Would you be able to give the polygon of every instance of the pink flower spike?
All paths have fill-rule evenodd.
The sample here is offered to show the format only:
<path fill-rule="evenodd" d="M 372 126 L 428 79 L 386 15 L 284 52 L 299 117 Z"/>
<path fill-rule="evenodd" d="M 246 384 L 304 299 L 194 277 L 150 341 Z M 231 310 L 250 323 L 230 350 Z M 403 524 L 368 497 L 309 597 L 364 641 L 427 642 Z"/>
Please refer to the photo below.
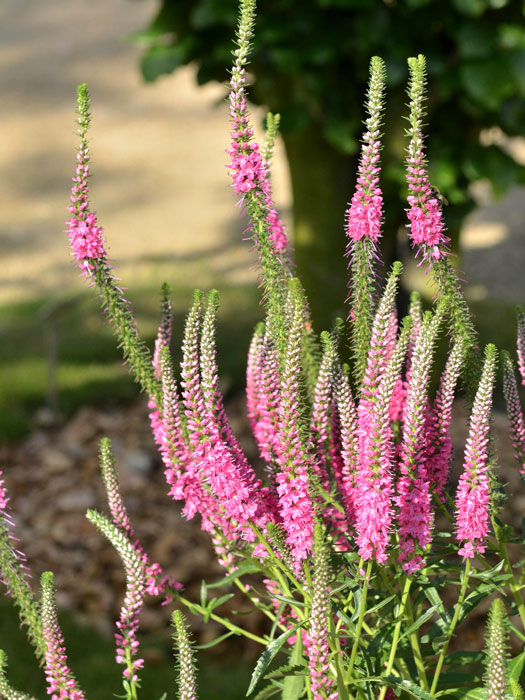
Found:
<path fill-rule="evenodd" d="M 434 345 L 445 308 L 441 303 L 433 316 L 430 311 L 425 314 L 422 329 L 418 336 L 413 352 L 410 374 L 403 416 L 403 429 L 400 450 L 399 470 L 400 474 L 397 485 L 398 495 L 395 500 L 398 507 L 398 531 L 400 551 L 398 557 L 403 569 L 410 574 L 424 566 L 424 552 L 431 539 L 431 531 L 433 523 L 433 514 L 431 510 L 431 495 L 425 462 L 426 444 L 425 423 L 428 402 L 427 395 Z"/>
<path fill-rule="evenodd" d="M 81 139 L 80 147 L 77 156 L 77 165 L 70 199 L 73 204 L 67 208 L 74 215 L 65 222 L 73 256 L 77 261 L 83 274 L 90 276 L 95 268 L 96 261 L 107 258 L 103 238 L 103 229 L 97 225 L 96 213 L 89 213 L 89 187 L 88 183 L 90 155 L 87 140 L 87 132 L 90 124 L 89 101 L 88 87 L 84 84 L 79 86 L 78 91 L 79 134 Z"/>
<path fill-rule="evenodd" d="M 489 483 L 489 443 L 490 413 L 496 364 L 496 348 L 492 345 L 487 345 L 483 370 L 471 413 L 470 426 L 465 451 L 463 472 L 460 478 L 456 498 L 456 537 L 462 544 L 457 553 L 469 559 L 485 551 L 484 541 L 489 532 L 489 506 L 490 502 Z"/>
<path fill-rule="evenodd" d="M 525 423 L 521 406 L 516 378 L 512 361 L 508 352 L 502 352 L 503 366 L 503 387 L 509 421 L 509 431 L 515 457 L 519 465 L 519 471 L 523 480 L 525 480 Z"/>
<path fill-rule="evenodd" d="M 316 525 L 314 540 L 314 570 L 311 593 L 312 599 L 308 637 L 307 651 L 313 700 L 335 700 L 339 697 L 339 693 L 333 689 L 335 679 L 331 676 L 329 660 L 330 655 L 329 640 L 328 617 L 330 613 L 330 604 L 329 571 L 324 535 L 320 525 Z"/>
<path fill-rule="evenodd" d="M 286 534 L 286 540 L 294 560 L 296 571 L 300 570 L 302 560 L 307 557 L 312 548 L 313 530 L 313 505 L 311 500 L 308 475 L 312 465 L 312 456 L 304 443 L 299 423 L 300 419 L 301 391 L 300 387 L 302 342 L 305 324 L 304 311 L 304 301 L 299 285 L 292 281 L 288 299 L 292 317 L 288 335 L 288 340 L 281 380 L 278 435 L 275 446 L 277 463 L 279 470 L 276 477 L 279 500 L 279 511 Z"/>
<path fill-rule="evenodd" d="M 451 351 L 447 361 L 427 424 L 426 471 L 431 488 L 438 498 L 445 500 L 444 491 L 448 478 L 453 455 L 453 448 L 450 430 L 452 419 L 452 408 L 456 387 L 463 364 L 464 356 L 464 341 L 458 339 Z"/>
<path fill-rule="evenodd" d="M 426 98 L 426 62 L 423 55 L 408 59 L 410 75 L 408 91 L 410 102 L 409 131 L 410 139 L 406 161 L 406 177 L 409 190 L 407 215 L 409 220 L 410 238 L 412 245 L 418 248 L 423 260 L 432 263 L 447 256 L 450 238 L 446 236 L 441 204 L 438 196 L 430 185 L 424 151 L 423 122 L 425 115 L 424 102 Z"/>
<path fill-rule="evenodd" d="M 386 74 L 384 62 L 380 57 L 373 57 L 370 66 L 370 77 L 367 95 L 366 108 L 369 117 L 365 120 L 366 129 L 363 138 L 356 189 L 353 195 L 346 217 L 346 231 L 349 241 L 347 254 L 351 254 L 351 244 L 363 239 L 370 239 L 375 245 L 381 234 L 381 228 L 383 220 L 383 198 L 381 190 L 378 184 L 379 180 L 380 167 L 379 163 L 381 146 L 380 133 Z"/>
<path fill-rule="evenodd" d="M 124 566 L 126 575 L 126 592 L 119 619 L 116 623 L 118 631 L 115 636 L 117 650 L 116 662 L 125 666 L 122 672 L 125 679 L 129 679 L 132 684 L 138 681 L 136 670 L 142 668 L 143 660 L 137 657 L 139 646 L 137 635 L 139 624 L 139 617 L 143 607 L 146 590 L 146 575 L 143 559 L 129 540 L 126 535 L 104 516 L 93 510 L 88 510 L 86 516 L 111 543 L 120 557 Z"/>
<path fill-rule="evenodd" d="M 41 601 L 42 633 L 46 649 L 45 656 L 45 673 L 47 685 L 47 692 L 54 697 L 66 700 L 85 700 L 85 694 L 78 688 L 75 678 L 68 666 L 62 633 L 58 622 L 55 601 L 54 578 L 52 572 L 45 572 L 41 577 L 42 594 Z"/>
<path fill-rule="evenodd" d="M 525 310 L 521 307 L 517 307 L 518 324 L 517 335 L 517 348 L 518 366 L 521 377 L 521 382 L 524 387 L 525 385 Z"/>

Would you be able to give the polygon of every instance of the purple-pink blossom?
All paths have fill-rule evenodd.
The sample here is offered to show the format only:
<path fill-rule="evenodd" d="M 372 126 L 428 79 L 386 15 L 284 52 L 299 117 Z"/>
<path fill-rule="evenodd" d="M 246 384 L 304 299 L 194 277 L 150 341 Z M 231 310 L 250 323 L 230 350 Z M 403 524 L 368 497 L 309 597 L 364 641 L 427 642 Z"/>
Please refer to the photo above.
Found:
<path fill-rule="evenodd" d="M 489 477 L 489 445 L 490 413 L 496 362 L 496 348 L 489 344 L 486 351 L 483 370 L 471 415 L 469 431 L 465 449 L 463 471 L 459 481 L 456 498 L 456 538 L 462 543 L 458 553 L 467 558 L 473 558 L 476 553 L 482 553 L 486 550 L 484 542 L 489 532 L 489 506 L 490 502 Z"/>
<path fill-rule="evenodd" d="M 67 210 L 72 213 L 72 217 L 66 221 L 66 228 L 69 238 L 73 256 L 84 274 L 90 274 L 94 268 L 94 261 L 106 258 L 106 253 L 103 238 L 103 228 L 98 226 L 96 214 L 89 212 L 89 188 L 88 184 L 89 170 L 89 151 L 86 139 L 86 128 L 80 128 L 81 144 L 77 157 L 77 166 L 70 198 L 72 203 Z"/>

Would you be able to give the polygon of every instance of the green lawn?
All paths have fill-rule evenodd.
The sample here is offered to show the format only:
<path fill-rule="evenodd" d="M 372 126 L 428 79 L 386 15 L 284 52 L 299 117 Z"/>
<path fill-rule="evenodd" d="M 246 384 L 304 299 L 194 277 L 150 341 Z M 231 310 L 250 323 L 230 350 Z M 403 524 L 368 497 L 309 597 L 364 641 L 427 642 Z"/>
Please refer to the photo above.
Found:
<path fill-rule="evenodd" d="M 66 417 L 82 405 L 113 404 L 123 402 L 137 396 L 139 391 L 130 378 L 113 335 L 98 306 L 95 289 L 73 298 L 37 299 L 27 302 L 0 306 L 0 442 L 17 440 L 29 431 L 33 413 L 47 403 L 50 389 L 55 385 L 61 415 Z M 258 290 L 250 286 L 231 286 L 222 290 L 217 339 L 221 375 L 228 377 L 232 389 L 242 387 L 248 345 L 254 325 L 261 318 L 262 312 L 258 305 Z M 133 289 L 131 297 L 140 330 L 151 348 L 159 317 L 159 290 L 152 288 Z M 191 302 L 191 288 L 176 288 L 174 292 L 175 323 L 173 348 L 177 359 L 181 342 L 185 313 Z M 64 301 L 65 306 L 53 323 L 41 320 L 45 310 Z M 50 340 L 56 344 L 57 364 L 51 361 Z"/>

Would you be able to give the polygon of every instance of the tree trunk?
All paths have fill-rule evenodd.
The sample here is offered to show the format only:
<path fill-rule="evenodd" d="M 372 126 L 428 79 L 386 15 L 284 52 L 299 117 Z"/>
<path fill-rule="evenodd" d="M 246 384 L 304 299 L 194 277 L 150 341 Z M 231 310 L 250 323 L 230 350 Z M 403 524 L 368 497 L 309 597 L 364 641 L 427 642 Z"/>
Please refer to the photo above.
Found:
<path fill-rule="evenodd" d="M 311 126 L 301 131 L 282 133 L 288 159 L 292 184 L 294 231 L 293 243 L 298 275 L 306 290 L 316 331 L 329 329 L 333 318 L 338 314 L 346 318 L 345 301 L 347 294 L 347 260 L 345 256 L 346 240 L 344 228 L 344 220 L 347 203 L 351 197 L 352 182 L 355 177 L 355 158 L 346 156 L 332 149 Z"/>

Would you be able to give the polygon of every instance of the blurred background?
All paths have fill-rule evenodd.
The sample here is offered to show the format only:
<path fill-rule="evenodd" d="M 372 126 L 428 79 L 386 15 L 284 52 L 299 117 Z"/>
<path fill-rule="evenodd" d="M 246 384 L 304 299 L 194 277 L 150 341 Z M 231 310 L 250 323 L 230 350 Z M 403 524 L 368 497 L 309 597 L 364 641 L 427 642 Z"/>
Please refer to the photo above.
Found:
<path fill-rule="evenodd" d="M 110 436 L 121 468 L 123 487 L 140 535 L 156 559 L 189 588 L 218 573 L 197 525 L 185 523 L 164 493 L 162 469 L 149 435 L 146 406 L 129 377 L 95 299 L 70 260 L 64 226 L 75 153 L 75 88 L 87 81 L 93 98 L 91 201 L 105 230 L 111 256 L 136 311 L 141 331 L 150 343 L 156 331 L 160 285 L 167 280 L 174 289 L 176 352 L 193 287 L 218 288 L 221 296 L 218 342 L 223 385 L 236 431 L 246 437 L 242 394 L 246 353 L 252 328 L 261 317 L 254 260 L 227 176 L 228 123 L 225 86 L 236 14 L 236 0 L 3 0 L 0 6 L 0 91 L 3 97 L 0 177 L 0 452 L 18 523 L 35 577 L 48 567 L 56 571 L 60 606 L 76 613 L 65 619 L 75 669 L 93 698 L 107 697 L 107 687 L 118 689 L 118 675 L 87 649 L 111 644 L 111 627 L 123 588 L 119 562 L 82 517 L 87 507 L 104 507 L 95 458 L 99 438 Z M 458 264 L 484 340 L 512 349 L 515 332 L 513 305 L 524 302 L 525 220 L 525 35 L 522 3 L 513 0 L 260 0 L 253 59 L 254 122 L 259 134 L 268 108 L 282 114 L 282 136 L 277 145 L 272 179 L 278 208 L 290 229 L 319 330 L 327 326 L 345 298 L 344 208 L 352 193 L 369 57 L 382 54 L 389 70 L 383 180 L 386 200 L 385 257 L 407 259 L 406 285 L 433 296 L 408 252 L 403 227 L 403 122 L 407 56 L 422 52 L 428 56 L 431 178 L 450 202 L 445 212 Z M 163 691 L 170 679 L 169 640 L 161 633 L 168 616 L 152 607 L 144 615 L 151 693 Z M 230 651 L 220 646 L 199 656 L 203 683 L 226 698 L 244 696 L 244 682 L 230 683 Z M 0 603 L 0 646 L 20 644 L 9 656 L 22 660 L 14 672 L 24 679 L 27 649 L 16 632 L 16 618 Z M 192 621 L 199 642 L 206 643 L 219 634 L 218 629 Z M 235 648 L 246 676 L 255 650 L 241 643 Z M 72 635 L 73 626 L 90 620 L 83 635 Z M 495 421 L 504 443 L 505 423 L 501 415 Z M 525 506 L 517 496 L 516 513 Z M 261 621 L 246 618 L 255 629 Z"/>

